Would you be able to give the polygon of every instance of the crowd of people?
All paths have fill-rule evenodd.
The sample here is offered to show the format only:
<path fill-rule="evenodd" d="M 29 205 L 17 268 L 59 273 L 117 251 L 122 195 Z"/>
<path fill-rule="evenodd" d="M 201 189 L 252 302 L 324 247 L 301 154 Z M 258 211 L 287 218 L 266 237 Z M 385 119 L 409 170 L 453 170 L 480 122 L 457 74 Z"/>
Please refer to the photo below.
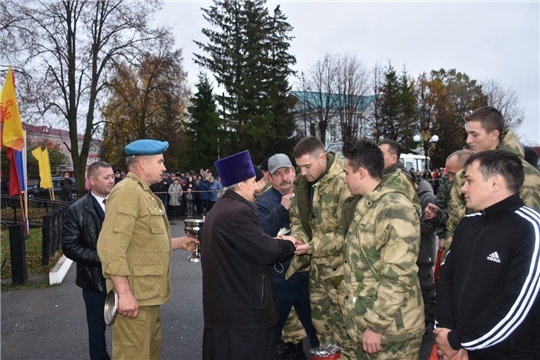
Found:
<path fill-rule="evenodd" d="M 327 150 L 316 137 L 301 138 L 292 151 L 295 166 L 288 155 L 278 152 L 255 167 L 247 150 L 214 162 L 220 182 L 208 170 L 195 174 L 164 174 L 163 154 L 169 143 L 153 140 L 138 140 L 125 147 L 129 172 L 116 186 L 109 163 L 93 163 L 88 173 L 92 188 L 88 195 L 71 205 L 63 235 L 65 252 L 77 262 L 77 284 L 82 287 L 87 311 L 90 352 L 104 349 L 103 323 L 92 323 L 90 319 L 102 305 L 106 290 L 117 289 L 119 315 L 113 325 L 113 359 L 158 359 L 161 347 L 160 305 L 170 301 L 171 252 L 176 249 L 192 250 L 199 240 L 188 236 L 171 238 L 168 216 L 207 215 L 200 234 L 204 320 L 203 359 L 307 359 L 302 345 L 306 335 L 312 347 L 339 349 L 341 359 L 418 359 L 423 334 L 436 333 L 435 357 L 446 360 L 503 359 L 539 359 L 540 339 L 537 333 L 540 315 L 540 172 L 525 160 L 523 147 L 511 131 L 505 131 L 502 113 L 491 107 L 484 107 L 466 116 L 467 149 L 458 149 L 447 157 L 444 168 L 420 174 L 405 169 L 399 160 L 401 150 L 398 143 L 388 139 L 377 144 L 369 139 L 354 139 L 343 145 L 342 154 Z M 437 248 L 446 252 L 437 277 L 434 272 Z M 211 198 L 216 185 L 222 187 L 219 198 Z"/>
<path fill-rule="evenodd" d="M 197 173 L 193 170 L 186 172 L 165 172 L 161 177 L 160 181 L 150 186 L 151 191 L 158 196 L 164 205 L 167 214 L 169 218 L 204 216 L 209 212 L 217 200 L 219 191 L 222 187 L 219 177 L 214 177 L 211 170 L 207 168 L 206 170 L 202 169 Z M 115 184 L 119 182 L 125 177 L 125 173 L 116 170 L 115 175 Z"/>

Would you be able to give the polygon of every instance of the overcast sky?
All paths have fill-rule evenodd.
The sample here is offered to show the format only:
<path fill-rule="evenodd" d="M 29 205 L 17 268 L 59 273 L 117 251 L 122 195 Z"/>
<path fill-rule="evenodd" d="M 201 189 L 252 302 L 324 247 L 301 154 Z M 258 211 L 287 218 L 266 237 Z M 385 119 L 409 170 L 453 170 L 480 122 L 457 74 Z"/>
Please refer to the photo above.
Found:
<path fill-rule="evenodd" d="M 525 112 L 525 121 L 517 131 L 523 143 L 540 146 L 540 95 L 539 91 L 540 45 L 540 7 L 538 1 L 524 2 L 415 2 L 395 1 L 391 2 L 285 1 L 268 1 L 268 9 L 273 10 L 278 3 L 294 29 L 292 33 L 294 37 L 290 51 L 297 59 L 295 70 L 305 70 L 312 66 L 324 53 L 353 54 L 369 68 L 378 63 L 385 65 L 390 61 L 399 72 L 405 66 L 409 74 L 415 78 L 423 72 L 441 69 L 456 69 L 474 79 L 495 79 L 507 88 L 513 88 L 519 96 L 520 104 Z M 176 47 L 183 49 L 184 60 L 183 64 L 192 86 L 196 83 L 200 69 L 193 61 L 193 53 L 201 53 L 192 40 L 207 41 L 201 30 L 209 25 L 203 18 L 201 8 L 208 8 L 212 3 L 208 1 L 166 1 L 162 10 L 156 16 L 156 25 L 173 25 L 176 38 Z"/>

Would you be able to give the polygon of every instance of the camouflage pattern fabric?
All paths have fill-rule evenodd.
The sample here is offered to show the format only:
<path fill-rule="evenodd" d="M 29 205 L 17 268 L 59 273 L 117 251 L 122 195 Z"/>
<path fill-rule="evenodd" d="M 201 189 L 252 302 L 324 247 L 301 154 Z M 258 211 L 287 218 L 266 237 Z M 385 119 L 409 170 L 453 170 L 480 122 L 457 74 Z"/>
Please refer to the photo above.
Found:
<path fill-rule="evenodd" d="M 525 161 L 523 148 L 515 135 L 512 131 L 508 131 L 504 136 L 498 148 L 499 149 L 510 151 L 520 157 L 524 168 L 525 178 L 524 182 L 519 192 L 520 197 L 527 206 L 540 211 L 540 172 L 535 168 Z M 454 185 L 451 190 L 448 208 L 448 218 L 446 231 L 447 237 L 445 247 L 446 247 L 445 254 L 449 249 L 453 234 L 458 224 L 465 215 L 474 212 L 467 208 L 461 189 L 465 182 L 464 171 L 462 170 L 456 174 Z"/>
<path fill-rule="evenodd" d="M 405 195 L 413 204 L 419 215 L 419 217 L 422 212 L 419 199 L 415 187 L 414 181 L 409 171 L 405 170 L 402 163 L 398 161 L 397 163 L 389 167 L 384 170 L 383 179 L 382 179 L 388 186 L 392 187 Z"/>
<path fill-rule="evenodd" d="M 418 276 L 418 268 L 416 264 L 420 243 L 420 217 L 405 193 L 387 184 L 400 175 L 396 172 L 387 179 L 387 183 L 383 182 L 372 192 L 359 200 L 344 240 L 344 269 L 343 280 L 338 288 L 341 307 L 347 332 L 358 359 L 375 359 L 403 358 L 396 354 L 402 351 L 418 356 L 421 340 L 425 330 L 423 301 Z M 382 335 L 381 345 L 384 351 L 374 355 L 365 354 L 362 350 L 362 337 L 367 328 Z"/>
<path fill-rule="evenodd" d="M 282 331 L 282 338 L 283 342 L 287 343 L 298 344 L 302 342 L 307 335 L 303 326 L 298 316 L 293 305 L 286 321 Z"/>
<path fill-rule="evenodd" d="M 436 204 L 439 209 L 435 218 L 436 224 L 435 232 L 438 237 L 446 239 L 446 225 L 448 217 L 448 204 L 451 190 L 453 186 L 454 182 L 450 180 L 449 176 L 447 173 L 443 178 L 442 182 L 438 189 L 437 193 Z"/>
<path fill-rule="evenodd" d="M 321 346 L 334 341 L 341 349 L 344 359 L 355 357 L 345 332 L 337 295 L 337 291 L 332 282 L 333 278 L 343 274 L 343 240 L 341 226 L 341 209 L 343 202 L 351 195 L 344 181 L 343 162 L 334 152 L 327 152 L 328 163 L 324 175 L 317 183 L 311 184 L 301 174 L 296 178 L 295 193 L 290 207 L 291 235 L 299 240 L 310 245 L 309 255 L 294 256 L 286 276 L 287 280 L 295 272 L 301 269 L 309 268 L 309 281 L 310 299 L 312 311 L 312 322 L 316 330 Z M 313 187 L 313 195 L 312 206 L 309 200 L 311 187 Z"/>
<path fill-rule="evenodd" d="M 384 351 L 374 354 L 368 354 L 363 351 L 361 346 L 357 351 L 356 359 L 361 360 L 418 360 L 419 358 L 418 350 L 421 345 L 421 339 L 413 339 L 413 340 L 402 342 L 390 344 L 385 347 Z"/>

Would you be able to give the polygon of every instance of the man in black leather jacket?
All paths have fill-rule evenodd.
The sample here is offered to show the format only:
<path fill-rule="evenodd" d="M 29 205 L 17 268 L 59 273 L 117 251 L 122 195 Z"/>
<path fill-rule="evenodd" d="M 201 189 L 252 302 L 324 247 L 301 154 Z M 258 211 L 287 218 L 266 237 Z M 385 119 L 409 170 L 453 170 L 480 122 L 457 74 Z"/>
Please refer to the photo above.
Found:
<path fill-rule="evenodd" d="M 105 332 L 106 328 L 103 312 L 106 296 L 106 286 L 96 248 L 99 235 L 105 215 L 105 202 L 114 185 L 114 173 L 110 163 L 99 161 L 90 165 L 87 172 L 87 176 L 91 186 L 90 191 L 70 206 L 65 217 L 62 232 L 62 250 L 66 256 L 77 263 L 77 271 L 76 284 L 82 288 L 83 298 L 85 302 L 88 328 L 90 359 L 110 359 L 106 346 Z"/>

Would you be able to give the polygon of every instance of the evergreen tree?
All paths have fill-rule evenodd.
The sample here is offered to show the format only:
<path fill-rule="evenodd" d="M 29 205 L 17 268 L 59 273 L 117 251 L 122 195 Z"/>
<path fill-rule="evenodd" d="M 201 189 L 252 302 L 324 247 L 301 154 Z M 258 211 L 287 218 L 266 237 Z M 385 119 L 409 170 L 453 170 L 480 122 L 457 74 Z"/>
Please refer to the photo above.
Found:
<path fill-rule="evenodd" d="M 276 152 L 276 143 L 285 144 L 294 127 L 293 117 L 286 114 L 292 103 L 288 97 L 289 86 L 286 78 L 293 72 L 289 68 L 295 61 L 294 57 L 288 54 L 291 26 L 286 22 L 286 18 L 277 7 L 273 17 L 269 15 L 265 0 L 242 0 L 236 1 L 214 0 L 214 4 L 207 9 L 203 9 L 205 19 L 209 22 L 212 28 L 201 30 L 208 38 L 209 43 L 195 42 L 206 55 L 195 54 L 195 62 L 212 72 L 219 85 L 223 86 L 226 93 L 217 97 L 225 127 L 228 131 L 223 156 L 249 148 L 254 161 L 257 162 Z"/>
<path fill-rule="evenodd" d="M 279 5 L 274 10 L 271 26 L 270 37 L 270 54 L 269 58 L 271 61 L 268 74 L 270 79 L 267 83 L 271 85 L 270 94 L 271 107 L 269 116 L 273 118 L 274 137 L 273 141 L 275 148 L 284 153 L 291 153 L 295 143 L 291 136 L 295 128 L 295 118 L 292 110 L 297 102 L 296 97 L 290 95 L 291 87 L 288 81 L 289 76 L 295 73 L 290 67 L 296 63 L 296 58 L 288 52 L 290 47 L 290 42 L 294 38 L 288 35 L 293 29 L 291 25 L 287 22 L 287 18 L 282 12 Z"/>
<path fill-rule="evenodd" d="M 415 90 L 414 82 L 407 74 L 404 69 L 401 76 L 399 86 L 400 90 L 399 92 L 400 114 L 399 119 L 401 135 L 400 144 L 403 152 L 408 152 L 412 149 L 416 148 L 413 138 L 417 133 L 417 130 L 415 126 L 418 112 L 418 107 Z"/>
<path fill-rule="evenodd" d="M 382 139 L 391 139 L 399 142 L 401 137 L 401 131 L 399 121 L 401 116 L 400 95 L 400 83 L 396 71 L 390 63 L 385 69 L 384 75 L 384 81 L 380 88 L 379 109 L 378 107 L 380 128 Z"/>
<path fill-rule="evenodd" d="M 199 82 L 196 84 L 197 92 L 191 99 L 191 105 L 188 109 L 190 117 L 186 124 L 186 130 L 187 144 L 184 159 L 182 163 L 183 168 L 190 169 L 195 169 L 211 167 L 216 160 L 220 157 L 220 141 L 222 141 L 220 134 L 220 130 L 221 120 L 218 115 L 216 106 L 216 102 L 213 93 L 213 88 L 206 75 L 200 74 L 198 75 Z"/>

